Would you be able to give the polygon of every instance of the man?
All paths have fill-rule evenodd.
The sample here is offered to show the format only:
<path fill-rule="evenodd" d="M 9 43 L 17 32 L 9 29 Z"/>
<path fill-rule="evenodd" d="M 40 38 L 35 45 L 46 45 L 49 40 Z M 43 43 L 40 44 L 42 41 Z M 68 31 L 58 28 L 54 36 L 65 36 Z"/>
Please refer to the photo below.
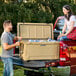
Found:
<path fill-rule="evenodd" d="M 4 32 L 2 33 L 1 40 L 2 49 L 2 53 L 1 57 L 4 64 L 4 71 L 3 76 L 13 76 L 13 62 L 12 58 L 13 54 L 13 48 L 16 46 L 20 46 L 20 42 L 17 42 L 13 44 L 13 40 L 15 39 L 16 41 L 17 39 L 21 40 L 21 37 L 17 37 L 13 35 L 10 31 L 12 31 L 12 24 L 10 20 L 6 20 L 6 22 L 5 20 L 3 24 Z"/>

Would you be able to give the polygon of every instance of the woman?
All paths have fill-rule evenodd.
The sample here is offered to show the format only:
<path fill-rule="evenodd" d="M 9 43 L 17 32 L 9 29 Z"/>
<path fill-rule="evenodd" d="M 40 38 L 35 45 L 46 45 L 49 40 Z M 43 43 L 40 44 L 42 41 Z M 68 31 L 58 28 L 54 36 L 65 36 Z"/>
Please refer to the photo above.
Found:
<path fill-rule="evenodd" d="M 62 33 L 58 36 L 58 41 L 70 40 L 69 39 L 75 40 L 76 39 L 76 25 L 75 25 L 75 16 L 72 14 L 72 11 L 69 5 L 65 5 L 65 6 L 63 6 L 64 19 L 65 19 L 64 27 L 63 27 Z M 67 30 L 67 31 L 66 30 Z M 66 32 L 66 33 L 65 33 Z"/>

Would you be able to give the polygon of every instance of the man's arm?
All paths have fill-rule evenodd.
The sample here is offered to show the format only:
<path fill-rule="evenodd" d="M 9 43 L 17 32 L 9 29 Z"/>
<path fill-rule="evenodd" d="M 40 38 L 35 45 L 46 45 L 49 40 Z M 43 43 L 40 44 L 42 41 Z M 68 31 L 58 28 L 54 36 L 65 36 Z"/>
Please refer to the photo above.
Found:
<path fill-rule="evenodd" d="M 3 45 L 4 49 L 8 51 L 10 49 L 14 48 L 15 46 L 19 46 L 21 44 L 18 42 L 15 43 L 11 45 L 8 45 L 8 43 L 3 43 Z"/>

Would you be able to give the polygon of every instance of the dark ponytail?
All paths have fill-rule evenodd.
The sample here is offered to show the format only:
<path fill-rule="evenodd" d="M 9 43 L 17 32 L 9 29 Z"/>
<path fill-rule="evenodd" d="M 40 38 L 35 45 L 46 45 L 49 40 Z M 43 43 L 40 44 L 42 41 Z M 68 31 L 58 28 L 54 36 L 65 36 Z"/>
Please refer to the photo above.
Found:
<path fill-rule="evenodd" d="M 68 12 L 68 16 L 66 15 L 64 15 L 67 20 L 69 21 L 70 18 L 72 14 L 73 14 L 70 6 L 69 5 L 65 5 L 62 7 L 66 9 L 70 12 Z"/>

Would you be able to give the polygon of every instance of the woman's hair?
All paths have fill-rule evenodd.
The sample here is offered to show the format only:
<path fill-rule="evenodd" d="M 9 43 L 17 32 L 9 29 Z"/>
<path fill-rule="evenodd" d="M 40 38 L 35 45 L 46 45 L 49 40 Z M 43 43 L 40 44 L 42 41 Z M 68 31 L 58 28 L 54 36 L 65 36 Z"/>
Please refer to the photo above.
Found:
<path fill-rule="evenodd" d="M 68 13 L 68 17 L 67 15 L 64 15 L 67 20 L 69 21 L 71 15 L 73 14 L 70 6 L 69 5 L 65 5 L 62 7 L 69 11 Z"/>

